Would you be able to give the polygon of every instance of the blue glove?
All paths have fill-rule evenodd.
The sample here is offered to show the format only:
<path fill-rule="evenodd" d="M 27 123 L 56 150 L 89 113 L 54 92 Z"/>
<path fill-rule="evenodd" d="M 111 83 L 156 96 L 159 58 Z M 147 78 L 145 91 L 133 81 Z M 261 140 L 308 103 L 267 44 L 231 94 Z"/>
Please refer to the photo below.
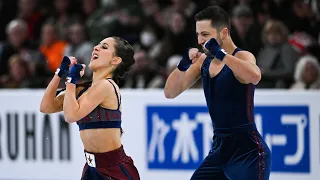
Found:
<path fill-rule="evenodd" d="M 207 42 L 205 44 L 205 48 L 208 49 L 211 54 L 219 60 L 222 61 L 226 54 L 226 52 L 222 49 L 221 48 L 216 40 L 217 39 L 212 38 Z"/>
<path fill-rule="evenodd" d="M 67 74 L 68 74 L 69 68 L 69 64 L 70 66 L 71 60 L 66 56 L 64 56 L 59 68 L 56 70 L 55 74 L 59 76 L 61 78 Z"/>
<path fill-rule="evenodd" d="M 80 80 L 81 76 L 80 77 L 80 72 L 84 67 L 80 64 L 74 64 L 71 68 L 68 74 L 66 81 L 67 83 L 71 83 L 75 84 Z"/>
<path fill-rule="evenodd" d="M 192 60 L 190 60 L 189 55 L 189 48 L 184 54 L 177 67 L 180 71 L 185 71 L 191 66 L 192 62 Z"/>

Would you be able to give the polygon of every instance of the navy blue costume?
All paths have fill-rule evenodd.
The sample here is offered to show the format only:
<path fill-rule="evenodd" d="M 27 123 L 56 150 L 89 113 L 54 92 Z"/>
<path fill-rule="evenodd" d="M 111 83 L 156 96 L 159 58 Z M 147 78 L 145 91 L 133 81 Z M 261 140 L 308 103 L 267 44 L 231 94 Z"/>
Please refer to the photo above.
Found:
<path fill-rule="evenodd" d="M 243 84 L 238 81 L 230 68 L 226 65 L 222 68 L 221 72 L 211 79 L 209 69 L 212 59 L 207 58 L 203 63 L 201 70 L 201 76 L 208 109 L 211 117 L 214 131 L 213 145 L 208 155 L 198 169 L 196 170 L 191 178 L 193 180 L 269 180 L 271 161 L 271 154 L 269 149 L 265 142 L 257 130 L 254 120 L 254 103 L 253 103 L 255 87 L 253 84 Z M 232 55 L 234 55 L 241 49 L 237 48 Z"/>

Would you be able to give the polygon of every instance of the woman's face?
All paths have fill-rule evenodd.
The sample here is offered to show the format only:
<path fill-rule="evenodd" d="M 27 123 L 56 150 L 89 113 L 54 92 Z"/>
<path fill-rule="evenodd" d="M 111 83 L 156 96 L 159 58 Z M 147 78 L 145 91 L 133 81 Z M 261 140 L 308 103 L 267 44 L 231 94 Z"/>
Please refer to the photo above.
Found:
<path fill-rule="evenodd" d="M 270 45 L 277 45 L 282 43 L 282 35 L 280 33 L 276 32 L 269 32 L 267 35 L 267 40 Z"/>
<path fill-rule="evenodd" d="M 93 71 L 97 69 L 110 67 L 110 66 L 119 64 L 122 61 L 118 62 L 119 58 L 120 57 L 115 56 L 115 40 L 111 37 L 110 37 L 103 40 L 97 45 L 94 48 L 90 62 L 89 67 Z"/>
<path fill-rule="evenodd" d="M 181 14 L 177 13 L 173 14 L 173 15 L 170 25 L 171 30 L 174 34 L 178 34 L 182 32 L 184 30 L 186 23 L 184 18 Z"/>
<path fill-rule="evenodd" d="M 23 67 L 22 64 L 21 64 L 17 62 L 18 63 L 13 63 L 10 67 L 10 71 L 11 77 L 12 77 L 14 81 L 20 82 L 21 81 L 25 78 L 26 74 L 26 70 L 24 69 L 27 67 Z"/>
<path fill-rule="evenodd" d="M 76 45 L 78 45 L 82 43 L 83 41 L 84 43 L 85 35 L 84 30 L 82 26 L 79 24 L 74 24 L 69 28 L 70 38 L 71 42 Z"/>
<path fill-rule="evenodd" d="M 304 70 L 302 76 L 304 82 L 308 84 L 310 84 L 316 81 L 319 74 L 318 73 L 317 69 L 314 64 L 313 64 L 309 62 L 305 64 Z"/>

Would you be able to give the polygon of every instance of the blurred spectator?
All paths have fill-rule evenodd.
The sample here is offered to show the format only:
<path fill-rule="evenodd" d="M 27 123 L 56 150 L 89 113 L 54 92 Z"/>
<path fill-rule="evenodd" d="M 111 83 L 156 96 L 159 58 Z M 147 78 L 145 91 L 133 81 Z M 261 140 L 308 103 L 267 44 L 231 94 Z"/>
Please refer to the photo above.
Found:
<path fill-rule="evenodd" d="M 139 0 L 119 0 L 121 1 L 117 1 L 119 8 L 120 6 L 119 11 L 117 17 L 117 19 L 119 23 L 119 29 L 118 36 L 125 39 L 130 43 L 133 44 L 138 42 L 139 40 L 139 35 L 141 30 L 142 24 L 142 12 L 141 7 L 137 6 Z"/>
<path fill-rule="evenodd" d="M 270 15 L 269 10 L 270 12 L 269 7 L 270 9 L 268 2 L 268 0 L 262 0 L 264 1 L 260 3 L 261 4 L 255 6 L 255 11 L 254 16 L 256 17 L 256 21 L 259 23 L 259 27 L 263 27 L 268 19 L 270 19 Z M 260 1 L 255 1 L 258 2 Z"/>
<path fill-rule="evenodd" d="M 320 41 L 319 43 L 317 42 L 314 43 L 309 46 L 308 46 L 306 50 L 307 54 L 309 54 L 313 56 L 317 57 L 319 64 L 320 62 Z"/>
<path fill-rule="evenodd" d="M 177 65 L 180 61 L 182 58 L 182 56 L 180 55 L 172 55 L 167 61 L 167 62 L 166 66 L 162 72 L 160 71 L 159 73 L 153 80 L 150 84 L 150 88 L 164 88 L 167 79 L 170 74 L 171 73 L 176 69 Z"/>
<path fill-rule="evenodd" d="M 299 55 L 303 55 L 307 53 L 309 47 L 313 45 L 315 42 L 315 38 L 306 33 L 302 32 L 295 32 L 289 36 L 288 40 L 290 44 L 299 54 Z"/>
<path fill-rule="evenodd" d="M 27 62 L 23 60 L 22 59 L 19 55 L 14 55 L 10 57 L 9 62 L 9 74 L 0 77 L 0 86 L 3 88 L 25 88 L 29 87 L 30 83 L 30 73 Z"/>
<path fill-rule="evenodd" d="M 86 26 L 89 36 L 91 43 L 96 44 L 97 44 L 103 39 L 110 36 L 117 36 L 120 28 L 119 27 L 119 23 L 117 17 L 118 13 L 120 9 L 117 4 L 117 0 L 110 0 L 106 1 L 102 1 L 101 6 L 87 19 Z"/>
<path fill-rule="evenodd" d="M 181 55 L 183 55 L 188 48 L 193 47 L 195 46 L 197 41 L 196 40 L 195 31 L 193 31 L 192 25 L 188 22 L 186 18 L 183 14 L 183 13 L 177 11 L 177 12 L 172 13 L 172 17 L 170 18 L 169 25 L 164 38 L 162 46 L 163 45 L 159 51 L 159 57 L 157 57 L 157 62 L 159 65 L 164 67 L 167 63 L 167 59 L 172 55 L 176 54 Z"/>
<path fill-rule="evenodd" d="M 163 10 L 162 15 L 164 19 L 164 24 L 162 24 L 164 28 L 165 27 L 170 26 L 170 21 L 173 16 L 176 12 L 181 12 L 182 15 L 186 18 L 188 23 L 191 23 L 191 26 L 195 24 L 194 21 L 190 21 L 188 20 L 193 20 L 196 13 L 198 13 L 200 10 L 197 4 L 191 0 L 171 0 L 172 3 L 173 4 Z"/>
<path fill-rule="evenodd" d="M 182 55 L 174 55 L 170 57 L 167 62 L 166 69 L 166 76 L 164 80 L 166 81 L 167 77 L 176 69 L 178 64 L 182 58 Z"/>
<path fill-rule="evenodd" d="M 99 4 L 99 0 L 81 0 L 82 2 L 82 11 L 84 20 L 85 22 L 88 18 L 89 17 L 98 9 Z"/>
<path fill-rule="evenodd" d="M 262 78 L 257 88 L 289 88 L 294 80 L 294 69 L 296 61 L 300 56 L 311 55 L 316 57 L 320 62 L 320 5 L 319 0 L 204 0 L 200 1 L 192 0 L 169 0 L 165 1 L 153 0 L 21 0 L 9 0 L 0 2 L 0 21 L 2 25 L 8 27 L 0 30 L 0 75 L 9 76 L 8 62 L 10 57 L 15 54 L 20 56 L 26 63 L 32 82 L 27 84 L 29 88 L 45 87 L 53 73 L 59 65 L 64 55 L 75 56 L 80 63 L 88 64 L 91 57 L 92 46 L 109 36 L 119 36 L 129 41 L 136 51 L 137 63 L 125 80 L 121 80 L 119 86 L 146 88 L 163 88 L 171 66 L 175 69 L 175 59 L 180 56 L 190 47 L 200 48 L 197 43 L 197 38 L 195 34 L 195 26 L 194 15 L 210 5 L 218 5 L 222 7 L 231 15 L 231 27 L 230 32 L 236 45 L 242 49 L 250 51 L 256 56 L 258 65 L 262 72 Z M 201 87 L 201 81 L 197 82 L 192 88 Z M 88 69 L 84 78 L 89 78 L 91 73 Z M 63 80 L 60 85 L 64 85 Z"/>
<path fill-rule="evenodd" d="M 231 35 L 233 38 L 234 43 L 240 48 L 251 52 L 255 55 L 257 55 L 262 46 L 262 43 L 260 38 L 255 38 L 260 35 L 260 30 L 256 24 L 255 25 L 253 14 L 249 6 L 245 5 L 237 5 L 233 10 L 232 14 L 232 18 Z"/>
<path fill-rule="evenodd" d="M 50 23 L 46 23 L 42 28 L 41 43 L 41 45 L 39 49 L 40 51 L 45 57 L 47 61 L 49 69 L 53 72 L 57 71 L 56 70 L 59 66 L 61 62 L 64 55 L 65 48 L 67 44 L 66 42 L 59 39 L 58 37 L 56 28 L 54 24 Z"/>
<path fill-rule="evenodd" d="M 300 58 L 296 66 L 295 72 L 294 76 L 295 82 L 291 87 L 291 89 L 298 89 L 302 90 L 303 88 L 304 90 L 311 89 L 320 89 L 320 65 L 316 57 L 308 55 L 307 55 Z"/>
<path fill-rule="evenodd" d="M 177 11 L 182 12 L 184 16 L 188 17 L 186 18 L 192 18 L 192 20 L 194 16 L 199 10 L 197 4 L 191 0 L 171 0 L 172 4 L 171 6 L 166 9 L 166 10 L 170 11 L 168 12 L 170 15 L 170 12 L 173 13 Z"/>
<path fill-rule="evenodd" d="M 20 18 L 24 20 L 27 24 L 28 32 L 28 38 L 34 40 L 38 40 L 40 36 L 41 28 L 42 25 L 46 18 L 37 8 L 37 0 L 19 0 L 18 7 L 19 11 L 18 12 L 18 18 Z"/>
<path fill-rule="evenodd" d="M 142 14 L 143 14 L 144 21 L 153 22 L 155 23 L 153 24 L 157 27 L 157 31 L 158 30 L 165 26 L 165 20 L 162 15 L 161 12 L 162 9 L 161 9 L 159 4 L 157 0 L 139 0 L 141 5 Z"/>
<path fill-rule="evenodd" d="M 146 24 L 142 30 L 141 29 L 140 36 L 140 40 L 139 40 L 143 49 L 151 50 L 152 46 L 156 44 L 159 39 L 156 29 L 151 25 L 153 24 Z"/>
<path fill-rule="evenodd" d="M 15 19 L 8 24 L 6 31 L 8 38 L 8 42 L 5 43 L 2 48 L 0 56 L 0 75 L 2 75 L 8 73 L 8 62 L 10 57 L 14 54 L 19 54 L 24 56 L 27 57 L 27 56 L 32 57 L 31 53 L 37 49 L 37 45 L 28 39 L 28 32 L 27 25 L 24 21 Z"/>
<path fill-rule="evenodd" d="M 87 20 L 86 24 L 87 24 L 89 34 L 90 38 L 94 44 L 98 43 L 102 39 L 109 36 L 118 36 L 127 40 L 131 44 L 135 43 L 139 41 L 139 37 L 141 22 L 140 15 L 136 9 L 141 9 L 135 5 L 133 1 L 127 1 L 123 0 L 121 1 L 111 0 L 106 1 L 102 1 L 100 8 L 95 11 Z"/>
<path fill-rule="evenodd" d="M 283 0 L 279 2 L 284 4 L 279 8 L 278 7 L 278 12 L 277 16 L 288 28 L 291 33 L 298 32 L 305 32 L 309 34 L 315 38 L 317 38 L 319 34 L 320 24 L 320 22 L 316 15 L 312 10 L 312 5 L 307 1 L 303 0 L 299 0 L 285 1 Z"/>
<path fill-rule="evenodd" d="M 266 24 L 263 30 L 263 35 L 264 47 L 259 53 L 257 60 L 257 65 L 261 68 L 262 74 L 262 78 L 257 87 L 264 88 L 288 88 L 291 83 L 293 75 L 295 63 L 296 63 L 298 56 L 297 52 L 288 44 L 288 31 L 285 25 L 279 21 L 275 20 L 269 20 Z"/>
<path fill-rule="evenodd" d="M 68 30 L 69 38 L 69 42 L 66 47 L 65 50 L 64 55 L 67 56 L 73 56 L 77 58 L 78 62 L 79 63 L 83 63 L 87 65 L 90 63 L 92 53 L 94 45 L 89 42 L 86 38 L 86 34 L 84 26 L 79 22 L 74 22 L 76 23 L 71 24 Z M 87 69 L 85 72 L 85 76 L 90 77 L 91 77 L 92 71 Z"/>
<path fill-rule="evenodd" d="M 17 6 L 16 8 L 17 0 L 2 0 L 0 3 L 0 23 L 3 28 L 0 28 L 0 41 L 4 41 L 7 40 L 6 33 L 6 29 L 3 27 L 6 27 L 9 22 L 16 17 L 17 11 Z"/>
<path fill-rule="evenodd" d="M 155 65 L 151 62 L 145 51 L 137 51 L 135 55 L 135 63 L 130 71 L 129 75 L 125 84 L 124 87 L 129 88 L 150 88 L 153 80 L 157 76 L 159 71 Z"/>
<path fill-rule="evenodd" d="M 308 0 L 311 8 L 315 16 L 315 17 L 318 21 L 319 23 L 320 19 L 320 2 L 317 0 Z"/>
<path fill-rule="evenodd" d="M 37 0 L 37 7 L 40 12 L 47 17 L 51 15 L 54 11 L 56 9 L 52 8 L 54 7 L 53 5 L 54 1 L 50 0 Z"/>
<path fill-rule="evenodd" d="M 75 19 L 80 18 L 74 13 L 74 9 L 72 7 L 71 0 L 54 0 L 54 4 L 55 10 L 53 18 L 55 22 L 55 25 L 57 29 L 58 37 L 62 40 L 66 40 L 67 38 L 67 29 L 70 23 L 71 22 Z"/>

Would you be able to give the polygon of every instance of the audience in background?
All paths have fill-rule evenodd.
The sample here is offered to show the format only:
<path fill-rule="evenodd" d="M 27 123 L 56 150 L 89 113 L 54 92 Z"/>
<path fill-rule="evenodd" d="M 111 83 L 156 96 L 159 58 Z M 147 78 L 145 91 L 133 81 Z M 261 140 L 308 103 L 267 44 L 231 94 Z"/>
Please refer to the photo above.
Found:
<path fill-rule="evenodd" d="M 31 82 L 31 78 L 30 80 L 31 75 L 29 67 L 26 61 L 25 61 L 18 55 L 15 55 L 11 56 L 8 62 L 8 68 L 9 74 L 1 76 L 0 81 L 0 86 L 3 88 L 28 88 Z"/>
<path fill-rule="evenodd" d="M 79 22 L 73 22 L 68 28 L 68 42 L 66 48 L 65 46 L 64 55 L 67 56 L 73 56 L 77 58 L 78 62 L 79 63 L 83 63 L 88 65 L 90 62 L 94 45 L 87 39 L 87 34 L 85 30 L 85 27 Z M 90 70 L 86 69 L 85 74 L 86 78 L 91 77 L 92 73 Z"/>
<path fill-rule="evenodd" d="M 251 51 L 257 57 L 257 64 L 261 68 L 262 79 L 256 88 L 307 89 L 319 89 L 320 31 L 320 3 L 316 0 L 305 1 L 301 0 L 206 0 L 202 1 L 192 0 L 57 0 L 50 1 L 33 0 L 17 0 L 0 2 L 0 21 L 4 28 L 0 33 L 0 88 L 44 88 L 59 65 L 64 55 L 76 57 L 80 63 L 89 64 L 93 47 L 102 39 L 109 36 L 119 36 L 126 39 L 134 46 L 136 54 L 136 63 L 125 79 L 120 81 L 120 87 L 133 88 L 163 88 L 168 75 L 175 67 L 184 51 L 190 47 L 198 47 L 195 29 L 194 15 L 202 9 L 211 5 L 220 5 L 230 14 L 231 22 L 230 32 L 236 44 L 240 48 Z M 91 72 L 87 68 L 84 79 L 91 79 Z M 191 88 L 201 88 L 201 81 L 199 81 Z"/>
<path fill-rule="evenodd" d="M 316 57 L 309 55 L 305 55 L 300 58 L 296 66 L 294 76 L 295 81 L 293 85 L 292 84 L 291 89 L 308 90 L 320 89 L 320 65 Z"/>
<path fill-rule="evenodd" d="M 231 36 L 233 39 L 235 44 L 242 48 L 251 52 L 255 55 L 257 55 L 259 51 L 262 47 L 262 43 L 261 38 L 256 38 L 260 36 L 260 28 L 255 20 L 254 21 L 253 13 L 249 6 L 245 5 L 246 4 L 242 4 L 234 7 L 234 8 L 231 15 L 232 22 L 231 31 Z"/>
<path fill-rule="evenodd" d="M 262 34 L 262 38 L 264 43 L 264 47 L 259 53 L 257 57 L 257 64 L 261 69 L 262 74 L 262 78 L 257 87 L 264 88 L 288 88 L 292 82 L 293 78 L 294 67 L 298 57 L 298 53 L 294 50 L 288 42 L 288 30 L 284 24 L 280 21 L 276 20 L 269 20 L 265 25 Z"/>
<path fill-rule="evenodd" d="M 0 59 L 0 75 L 8 74 L 9 65 L 8 63 L 11 56 L 15 54 L 19 54 L 24 56 L 25 57 L 33 57 L 32 54 L 36 51 L 38 46 L 33 41 L 28 38 L 28 27 L 26 23 L 22 20 L 18 19 L 14 19 L 7 25 L 6 32 L 8 40 L 7 42 L 4 42 L 1 50 Z"/>
<path fill-rule="evenodd" d="M 67 45 L 65 41 L 59 39 L 57 28 L 54 24 L 50 23 L 45 23 L 42 28 L 41 41 L 39 51 L 45 56 L 48 63 L 49 70 L 54 73 L 59 66 L 62 60 L 66 46 Z"/>

